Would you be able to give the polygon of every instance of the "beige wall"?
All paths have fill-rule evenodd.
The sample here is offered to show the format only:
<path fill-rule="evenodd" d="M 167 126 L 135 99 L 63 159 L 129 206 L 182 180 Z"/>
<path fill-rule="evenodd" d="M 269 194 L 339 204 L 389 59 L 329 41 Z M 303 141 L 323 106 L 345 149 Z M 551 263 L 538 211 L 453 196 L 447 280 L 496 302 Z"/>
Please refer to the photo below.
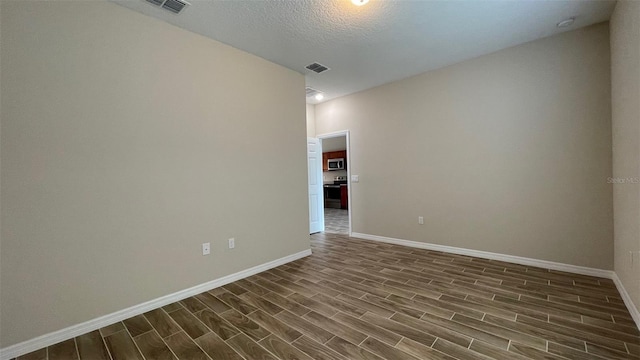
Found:
<path fill-rule="evenodd" d="M 307 137 L 314 137 L 316 136 L 315 127 L 315 105 L 311 104 L 306 104 L 306 121 Z"/>
<path fill-rule="evenodd" d="M 640 2 L 619 0 L 611 20 L 612 99 L 613 151 L 613 177 L 626 182 L 613 184 L 614 212 L 615 270 L 637 307 L 640 308 L 640 184 L 625 181 L 629 178 L 634 179 L 640 178 L 640 10 Z M 635 261 L 631 261 L 631 252 Z"/>
<path fill-rule="evenodd" d="M 598 25 L 521 45 L 441 69 L 316 105 L 316 133 L 350 129 L 351 173 L 361 178 L 352 186 L 352 225 L 355 232 L 514 255 L 604 269 L 613 268 L 612 217 L 612 186 L 606 182 L 611 173 L 611 126 L 609 41 L 608 24 Z M 425 216 L 425 225 L 418 225 L 417 216 Z"/>
<path fill-rule="evenodd" d="M 322 151 L 325 152 L 335 151 L 346 150 L 346 136 L 337 136 L 339 137 L 334 137 L 330 138 L 322 139 Z"/>
<path fill-rule="evenodd" d="M 2 1 L 1 216 L 1 346 L 4 347 L 168 294 L 309 248 L 308 225 L 307 205 L 303 76 L 267 61 L 107 2 L 56 2 Z M 212 255 L 201 256 L 201 243 L 211 241 Z M 226 250 L 228 237 L 236 238 L 236 249 Z M 289 165 L 285 168 L 273 167 L 273 158 Z M 246 94 L 262 94 L 247 102 Z"/>

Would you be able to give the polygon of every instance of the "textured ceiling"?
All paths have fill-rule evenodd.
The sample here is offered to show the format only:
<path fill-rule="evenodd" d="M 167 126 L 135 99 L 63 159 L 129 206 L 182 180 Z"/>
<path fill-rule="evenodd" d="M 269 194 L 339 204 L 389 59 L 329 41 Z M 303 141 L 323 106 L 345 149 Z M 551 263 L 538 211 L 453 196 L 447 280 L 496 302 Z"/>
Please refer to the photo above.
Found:
<path fill-rule="evenodd" d="M 616 3 L 611 0 L 523 0 L 497 1 L 492 0 L 372 1 L 365 6 L 357 7 L 347 0 L 291 0 L 287 1 L 191 0 L 192 4 L 178 16 L 142 0 L 111 0 L 116 3 L 191 31 L 201 34 L 277 63 L 306 75 L 306 84 L 325 93 L 324 101 L 431 70 L 529 41 L 608 20 Z M 318 74 L 306 70 L 305 66 L 313 62 L 318 62 L 329 67 L 330 71 Z M 577 17 L 575 22 L 570 28 L 558 29 L 555 24 L 568 17 Z M 308 97 L 309 104 L 318 102 Z"/>

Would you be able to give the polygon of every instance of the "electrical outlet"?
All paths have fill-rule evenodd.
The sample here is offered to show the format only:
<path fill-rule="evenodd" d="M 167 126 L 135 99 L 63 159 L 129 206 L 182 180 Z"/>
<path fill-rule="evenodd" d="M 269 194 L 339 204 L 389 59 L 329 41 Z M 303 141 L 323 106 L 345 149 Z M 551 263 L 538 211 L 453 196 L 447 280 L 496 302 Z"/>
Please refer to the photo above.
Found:
<path fill-rule="evenodd" d="M 235 238 L 230 238 L 228 241 L 228 248 L 230 249 L 234 249 L 235 247 Z"/>
<path fill-rule="evenodd" d="M 351 182 L 358 183 L 359 181 L 359 175 L 351 175 Z"/>
<path fill-rule="evenodd" d="M 209 255 L 210 253 L 210 243 L 208 242 L 202 244 L 202 255 Z"/>
<path fill-rule="evenodd" d="M 424 223 L 424 218 L 423 216 L 419 216 L 418 219 L 418 224 L 423 225 Z"/>

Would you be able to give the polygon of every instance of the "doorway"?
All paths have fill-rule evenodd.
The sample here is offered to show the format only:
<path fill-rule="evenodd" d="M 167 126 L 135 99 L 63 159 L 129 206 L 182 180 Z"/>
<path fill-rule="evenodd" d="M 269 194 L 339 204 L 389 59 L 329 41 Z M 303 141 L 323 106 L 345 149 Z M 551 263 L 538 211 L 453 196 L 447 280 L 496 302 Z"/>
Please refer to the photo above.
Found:
<path fill-rule="evenodd" d="M 323 196 L 322 198 L 324 210 L 324 232 L 350 236 L 351 232 L 351 195 L 349 143 L 349 131 L 342 131 L 317 136 L 321 143 L 322 155 L 322 166 Z"/>

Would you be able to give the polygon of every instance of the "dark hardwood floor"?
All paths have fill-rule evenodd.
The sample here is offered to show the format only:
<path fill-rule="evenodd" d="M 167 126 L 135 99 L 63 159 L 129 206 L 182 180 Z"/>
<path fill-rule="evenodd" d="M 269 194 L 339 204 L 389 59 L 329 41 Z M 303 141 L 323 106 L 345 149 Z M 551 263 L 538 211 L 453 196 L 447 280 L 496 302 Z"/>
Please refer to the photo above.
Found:
<path fill-rule="evenodd" d="M 640 334 L 611 280 L 546 270 L 501 262 L 360 240 L 337 234 L 315 234 L 310 238 L 314 255 L 166 306 L 21 357 L 18 359 L 265 359 L 369 359 L 640 359 Z"/>

